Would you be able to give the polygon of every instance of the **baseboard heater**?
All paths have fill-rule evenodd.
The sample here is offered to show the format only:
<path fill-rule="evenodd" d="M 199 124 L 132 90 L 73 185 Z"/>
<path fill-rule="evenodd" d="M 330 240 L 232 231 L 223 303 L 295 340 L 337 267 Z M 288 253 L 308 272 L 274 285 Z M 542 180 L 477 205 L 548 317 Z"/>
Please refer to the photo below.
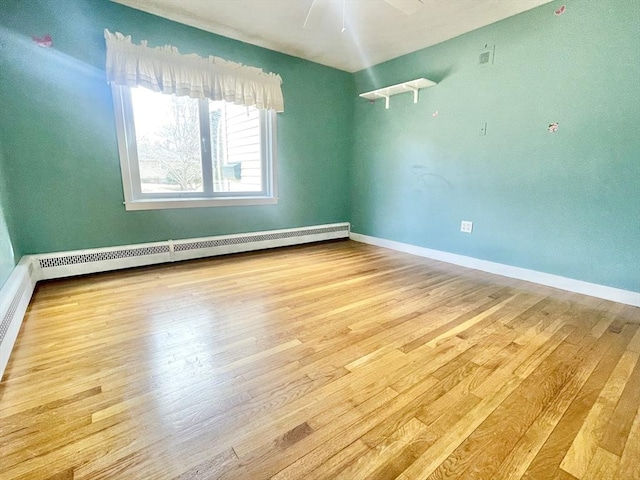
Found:
<path fill-rule="evenodd" d="M 0 377 L 3 373 L 37 281 L 171 262 L 309 243 L 337 239 L 348 239 L 350 234 L 350 223 L 337 223 L 306 227 L 179 240 L 169 240 L 160 242 L 44 254 L 28 255 L 22 258 L 0 291 Z"/>
<path fill-rule="evenodd" d="M 0 377 L 1 379 L 12 349 L 19 332 L 20 327 L 37 281 L 37 275 L 35 266 L 31 258 L 23 257 L 0 290 Z"/>
<path fill-rule="evenodd" d="M 335 224 L 279 230 L 180 240 L 170 240 L 161 242 L 46 254 L 32 256 L 35 261 L 39 279 L 43 280 L 141 266 L 236 253 L 343 238 L 349 238 L 349 223 Z"/>

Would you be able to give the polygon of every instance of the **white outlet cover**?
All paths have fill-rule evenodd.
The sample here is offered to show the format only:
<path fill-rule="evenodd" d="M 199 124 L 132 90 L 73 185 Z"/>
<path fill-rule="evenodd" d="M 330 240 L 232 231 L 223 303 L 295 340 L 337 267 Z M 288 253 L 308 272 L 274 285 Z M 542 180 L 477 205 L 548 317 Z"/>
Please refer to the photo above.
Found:
<path fill-rule="evenodd" d="M 473 222 L 471 221 L 462 221 L 461 224 L 461 229 L 460 227 L 461 232 L 467 233 L 471 233 L 473 229 Z"/>

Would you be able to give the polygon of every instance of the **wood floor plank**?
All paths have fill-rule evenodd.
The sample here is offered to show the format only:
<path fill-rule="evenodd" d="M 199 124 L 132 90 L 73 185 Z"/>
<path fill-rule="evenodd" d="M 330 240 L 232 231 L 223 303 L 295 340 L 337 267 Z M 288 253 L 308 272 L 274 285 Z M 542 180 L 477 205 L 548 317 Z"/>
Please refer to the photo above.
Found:
<path fill-rule="evenodd" d="M 338 453 L 323 461 L 313 461 L 313 463 L 320 466 L 312 471 L 299 470 L 300 465 L 297 461 L 271 478 L 274 480 L 283 480 L 293 478 L 304 478 L 308 480 L 316 480 L 334 478 L 348 467 L 359 458 L 367 454 L 369 447 L 358 440 L 338 451 Z M 314 452 L 320 450 L 315 448 Z M 306 455 L 304 459 L 309 458 Z"/>
<path fill-rule="evenodd" d="M 495 473 L 498 478 L 515 480 L 521 478 L 571 404 L 574 400 L 612 343 L 610 337 L 597 342 L 593 349 L 583 352 L 578 364 L 576 374 L 572 376 L 557 397 L 532 424 L 504 460 Z"/>
<path fill-rule="evenodd" d="M 620 457 L 602 448 L 597 447 L 596 451 L 587 468 L 585 474 L 580 477 L 583 480 L 590 480 L 613 479 L 618 471 L 620 461 Z"/>
<path fill-rule="evenodd" d="M 626 380 L 624 384 L 624 388 L 617 402 L 615 410 L 609 419 L 606 428 L 603 433 L 600 443 L 601 447 L 618 456 L 622 455 L 633 421 L 640 407 L 640 363 L 635 356 L 635 367 Z"/>
<path fill-rule="evenodd" d="M 528 468 L 523 478 L 528 480 L 552 478 L 581 428 L 588 414 L 622 355 L 630 339 L 635 334 L 638 325 L 627 325 L 619 334 L 611 330 L 606 331 L 615 337 L 607 351 L 573 402 Z"/>
<path fill-rule="evenodd" d="M 407 469 L 448 431 L 453 428 L 469 411 L 476 407 L 481 400 L 472 394 L 468 394 L 458 397 L 449 399 L 449 409 L 440 415 L 433 415 L 428 417 L 429 424 L 424 431 L 396 456 L 388 459 L 386 463 L 380 466 L 373 474 L 371 478 L 396 478 L 402 474 Z"/>
<path fill-rule="evenodd" d="M 640 411 L 638 411 L 633 423 L 622 455 L 618 472 L 616 478 L 623 478 L 633 480 L 640 480 L 640 469 L 638 466 L 638 458 L 640 450 Z"/>
<path fill-rule="evenodd" d="M 615 407 L 618 402 L 638 360 L 638 355 L 633 352 L 625 352 L 622 356 L 583 423 L 571 446 L 560 465 L 563 470 L 579 478 L 584 477 L 597 450 L 604 433 L 606 427 L 614 412 Z"/>
<path fill-rule="evenodd" d="M 382 421 L 374 428 L 361 437 L 361 440 L 371 448 L 374 448 L 381 444 L 399 428 L 408 421 L 416 416 L 421 414 L 425 405 L 433 406 L 436 400 L 442 397 L 467 376 L 469 376 L 478 366 L 474 365 L 469 369 L 463 365 L 458 371 L 451 372 L 450 376 L 442 378 L 438 383 L 429 382 L 429 389 L 422 394 L 414 396 L 414 398 L 402 408 Z"/>
<path fill-rule="evenodd" d="M 232 449 L 226 451 L 186 471 L 175 477 L 175 480 L 195 480 L 215 478 L 221 474 L 226 469 L 229 464 L 237 459 Z"/>
<path fill-rule="evenodd" d="M 441 436 L 432 446 L 396 478 L 400 480 L 412 480 L 418 478 L 428 478 L 449 456 L 496 408 L 523 380 L 516 378 L 512 378 L 503 384 L 497 392 L 483 399 L 457 423 L 452 429 Z"/>
<path fill-rule="evenodd" d="M 426 427 L 423 423 L 413 417 L 389 436 L 381 443 L 372 448 L 350 465 L 337 474 L 336 480 L 365 480 L 369 478 L 380 478 L 379 475 L 374 477 L 374 472 L 391 458 L 403 450 L 417 438 L 426 431 Z"/>
<path fill-rule="evenodd" d="M 500 464 L 537 417 L 554 399 L 572 375 L 577 365 L 571 361 L 575 357 L 576 347 L 566 342 L 560 345 L 545 361 L 510 394 L 433 473 L 429 478 L 440 478 L 448 476 L 463 476 L 470 479 L 489 479 L 493 477 L 493 470 Z"/>
<path fill-rule="evenodd" d="M 250 451 L 233 470 L 229 471 L 220 478 L 268 478 L 276 474 L 289 464 L 294 463 L 318 445 L 325 445 L 330 442 L 334 442 L 330 453 L 336 453 L 334 449 L 348 445 L 357 439 L 357 435 L 362 429 L 369 428 L 376 417 L 372 412 L 386 411 L 397 398 L 395 392 L 386 389 L 361 404 L 320 428 L 313 434 L 285 450 L 276 450 L 268 444 Z M 339 438 L 335 438 L 338 432 L 342 432 Z M 280 455 L 274 455 L 274 451 L 280 453 Z"/>
<path fill-rule="evenodd" d="M 340 241 L 211 258 L 38 283 L 0 387 L 0 463 L 2 480 L 111 479 L 311 479 L 356 478 L 417 480 L 425 478 L 504 479 L 545 479 L 607 478 L 639 480 L 640 462 L 640 309 L 350 241 Z"/>

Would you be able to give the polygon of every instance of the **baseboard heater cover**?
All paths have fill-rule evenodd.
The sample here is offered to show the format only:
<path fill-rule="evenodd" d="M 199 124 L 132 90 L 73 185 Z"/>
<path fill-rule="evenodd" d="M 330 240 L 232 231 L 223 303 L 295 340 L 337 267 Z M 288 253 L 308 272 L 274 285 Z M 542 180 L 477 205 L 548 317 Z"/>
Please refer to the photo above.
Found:
<path fill-rule="evenodd" d="M 159 243 L 105 248 L 37 255 L 34 255 L 39 272 L 39 278 L 45 280 L 92 273 L 149 265 L 171 261 L 170 248 L 166 241 Z"/>
<path fill-rule="evenodd" d="M 37 278 L 33 264 L 32 259 L 24 257 L 15 268 L 1 289 L 0 302 L 0 379 L 3 374 L 20 329 L 20 327 L 37 281 Z"/>
<path fill-rule="evenodd" d="M 256 232 L 189 239 L 94 249 L 53 253 L 32 256 L 36 262 L 39 279 L 51 279 L 134 267 L 236 253 L 342 238 L 349 238 L 350 227 L 349 223 L 334 224 L 260 232 Z"/>

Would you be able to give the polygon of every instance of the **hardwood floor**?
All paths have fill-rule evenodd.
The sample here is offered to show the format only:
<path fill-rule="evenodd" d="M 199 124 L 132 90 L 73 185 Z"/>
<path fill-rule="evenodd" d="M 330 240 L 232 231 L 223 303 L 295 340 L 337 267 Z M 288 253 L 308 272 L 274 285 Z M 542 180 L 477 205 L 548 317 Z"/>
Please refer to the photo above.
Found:
<path fill-rule="evenodd" d="M 37 288 L 0 388 L 0 462 L 2 479 L 351 479 L 640 479 L 640 309 L 347 241 L 246 254 L 42 283 Z"/>

